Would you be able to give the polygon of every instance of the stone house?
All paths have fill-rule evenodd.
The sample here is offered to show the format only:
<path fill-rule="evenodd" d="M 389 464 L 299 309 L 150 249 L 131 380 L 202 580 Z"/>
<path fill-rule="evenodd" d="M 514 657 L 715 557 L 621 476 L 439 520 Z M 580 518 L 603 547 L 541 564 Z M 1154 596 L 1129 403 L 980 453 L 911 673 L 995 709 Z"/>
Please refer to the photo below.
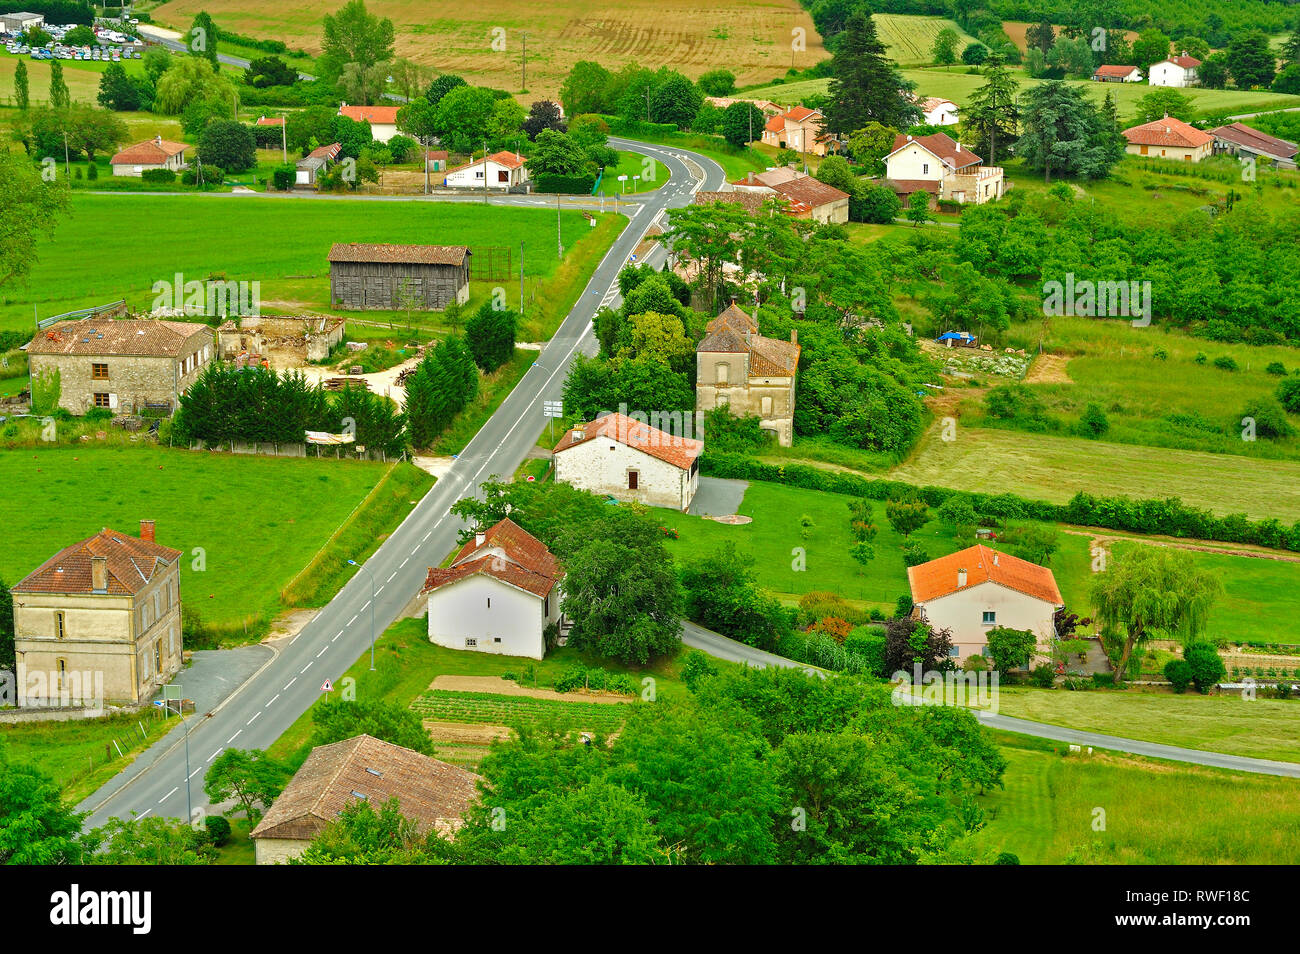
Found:
<path fill-rule="evenodd" d="M 228 320 L 217 328 L 218 356 L 223 361 L 232 361 L 239 357 L 265 357 L 272 368 L 288 368 L 326 359 L 333 348 L 343 340 L 346 324 L 342 318 L 315 316 L 295 318 L 256 316 L 242 316 L 238 321 Z"/>
<path fill-rule="evenodd" d="M 1127 141 L 1126 154 L 1166 158 L 1190 162 L 1198 162 L 1211 156 L 1213 151 L 1214 136 L 1173 117 L 1166 116 L 1162 119 L 1123 130 L 1123 135 Z"/>
<path fill-rule="evenodd" d="M 45 686 L 52 695 L 78 674 L 101 674 L 104 701 L 138 704 L 145 702 L 182 667 L 181 599 L 179 576 L 180 551 L 156 544 L 154 521 L 141 520 L 139 539 L 107 528 L 92 536 L 64 548 L 13 586 L 15 637 L 19 706 L 47 705 L 38 687 Z"/>
<path fill-rule="evenodd" d="M 470 249 L 464 246 L 367 244 L 334 244 L 329 254 L 332 306 L 346 309 L 399 311 L 407 307 L 407 297 L 415 308 L 421 310 L 442 310 L 453 300 L 465 305 L 469 298 Z"/>
<path fill-rule="evenodd" d="M 613 412 L 592 422 L 579 424 L 567 431 L 554 449 L 555 480 L 568 483 L 579 488 L 618 499 L 686 511 L 690 505 L 699 483 L 699 456 L 703 449 L 703 441 L 671 434 L 628 415 Z"/>
<path fill-rule="evenodd" d="M 560 626 L 561 579 L 564 573 L 546 546 L 507 518 L 466 542 L 449 568 L 431 567 L 421 594 L 427 596 L 429 638 L 432 643 L 448 648 L 542 659 L 546 652 L 545 632 L 550 625 Z"/>
<path fill-rule="evenodd" d="M 79 416 L 96 407 L 123 412 L 141 410 L 147 406 L 174 408 L 214 355 L 213 329 L 201 323 L 165 320 L 137 319 L 112 320 L 100 316 L 56 323 L 38 333 L 26 348 L 33 380 L 50 370 L 57 370 L 60 377 L 59 407 Z"/>
<path fill-rule="evenodd" d="M 763 429 L 773 432 L 781 446 L 792 446 L 793 415 L 795 404 L 795 379 L 800 352 L 796 331 L 792 329 L 790 342 L 760 336 L 757 321 L 733 303 L 707 324 L 705 336 L 697 347 L 696 407 L 699 412 L 726 405 L 734 416 L 757 416 Z"/>
<path fill-rule="evenodd" d="M 824 133 L 824 116 L 819 110 L 798 106 L 771 118 L 764 126 L 761 136 L 761 142 L 779 149 L 791 149 L 798 152 L 824 156 L 835 147 L 834 139 Z"/>
<path fill-rule="evenodd" d="M 1041 656 L 1048 654 L 1055 633 L 1054 614 L 1064 603 L 1051 570 L 979 544 L 907 569 L 915 613 L 937 629 L 951 629 L 951 656 L 955 661 L 986 652 L 988 631 L 997 626 L 1036 633 Z"/>
<path fill-rule="evenodd" d="M 895 138 L 893 150 L 884 157 L 886 168 L 886 183 L 906 205 L 914 192 L 926 192 L 937 200 L 949 200 L 964 203 L 981 204 L 1001 198 L 1005 191 L 1004 171 L 1001 167 L 984 166 L 981 158 L 944 133 L 935 133 L 928 136 L 917 137 L 900 135 Z"/>
<path fill-rule="evenodd" d="M 157 135 L 154 139 L 132 145 L 114 155 L 110 161 L 113 176 L 140 177 L 144 171 L 159 169 L 167 169 L 178 173 L 186 167 L 185 151 L 191 148 L 188 144 L 166 141 Z"/>
<path fill-rule="evenodd" d="M 251 833 L 257 865 L 284 863 L 301 854 L 324 828 L 336 821 L 344 808 L 361 800 L 369 803 L 376 812 L 387 802 L 396 798 L 401 815 L 414 821 L 419 834 L 437 833 L 440 837 L 452 837 L 461 825 L 463 813 L 476 801 L 478 776 L 464 769 L 364 734 L 338 742 L 315 747 Z"/>

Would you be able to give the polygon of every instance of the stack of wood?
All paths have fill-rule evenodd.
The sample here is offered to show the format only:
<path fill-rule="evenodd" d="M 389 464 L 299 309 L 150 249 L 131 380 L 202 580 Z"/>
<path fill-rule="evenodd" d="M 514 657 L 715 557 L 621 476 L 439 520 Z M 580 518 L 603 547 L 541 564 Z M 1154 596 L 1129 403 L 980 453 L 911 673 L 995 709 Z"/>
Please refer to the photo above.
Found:
<path fill-rule="evenodd" d="M 344 377 L 325 378 L 323 385 L 326 390 L 335 391 L 347 387 L 355 387 L 359 386 L 369 390 L 369 384 L 364 378 Z"/>

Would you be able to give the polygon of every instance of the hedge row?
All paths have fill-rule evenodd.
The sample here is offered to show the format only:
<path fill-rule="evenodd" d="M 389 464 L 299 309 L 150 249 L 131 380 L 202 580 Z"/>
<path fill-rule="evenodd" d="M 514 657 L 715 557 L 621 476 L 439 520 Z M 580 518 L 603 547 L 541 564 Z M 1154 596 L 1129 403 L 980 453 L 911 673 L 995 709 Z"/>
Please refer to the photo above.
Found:
<path fill-rule="evenodd" d="M 1055 504 L 1008 494 L 989 495 L 936 487 L 919 487 L 907 483 L 819 469 L 811 466 L 767 464 L 735 453 L 711 452 L 701 457 L 701 473 L 715 477 L 767 481 L 816 490 L 883 500 L 918 495 L 933 508 L 954 497 L 968 501 L 982 518 L 994 521 L 1025 519 L 1065 523 L 1144 534 L 1154 534 L 1256 545 L 1300 552 L 1300 520 L 1288 528 L 1275 518 L 1251 522 L 1243 513 L 1219 517 L 1207 511 L 1185 505 L 1178 498 L 1138 499 L 1123 497 L 1099 497 L 1079 492 L 1066 504 Z"/>
<path fill-rule="evenodd" d="M 541 174 L 534 178 L 534 191 L 539 193 L 554 194 L 565 194 L 590 195 L 594 188 L 596 180 L 594 176 L 588 175 L 569 176 L 546 174 Z"/>

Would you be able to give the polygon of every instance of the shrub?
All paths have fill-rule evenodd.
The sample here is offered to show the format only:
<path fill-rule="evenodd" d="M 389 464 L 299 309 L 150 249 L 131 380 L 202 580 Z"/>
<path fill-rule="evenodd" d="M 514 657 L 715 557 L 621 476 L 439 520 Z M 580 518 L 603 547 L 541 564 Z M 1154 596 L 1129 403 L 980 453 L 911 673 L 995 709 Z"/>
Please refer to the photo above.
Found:
<path fill-rule="evenodd" d="M 687 655 L 682 670 L 682 677 L 688 688 L 693 691 L 699 680 L 705 677 L 716 675 L 718 670 L 709 657 L 704 653 L 697 650 L 692 650 Z"/>
<path fill-rule="evenodd" d="M 1090 402 L 1086 407 L 1080 418 L 1080 430 L 1086 436 L 1094 438 L 1100 437 L 1107 433 L 1109 426 L 1108 418 L 1099 404 Z"/>
<path fill-rule="evenodd" d="M 141 174 L 141 181 L 149 183 L 172 183 L 176 181 L 176 174 L 172 169 L 152 169 L 144 170 Z"/>
<path fill-rule="evenodd" d="M 1208 359 L 1207 355 L 1203 352 L 1198 352 L 1194 358 L 1194 364 L 1203 365 L 1207 363 Z"/>
<path fill-rule="evenodd" d="M 849 604 L 847 600 L 835 593 L 824 591 L 810 591 L 800 598 L 797 622 L 802 627 L 807 627 L 826 617 L 834 617 L 846 621 L 855 626 L 862 625 L 870 621 L 865 613 Z"/>
<path fill-rule="evenodd" d="M 1192 666 L 1184 659 L 1173 659 L 1166 663 L 1163 669 L 1164 676 L 1171 684 L 1175 693 L 1180 694 L 1184 693 L 1193 680 Z"/>
<path fill-rule="evenodd" d="M 1238 370 L 1238 365 L 1232 357 L 1224 355 L 1214 359 L 1213 364 L 1215 367 L 1225 371 L 1234 372 Z"/>
<path fill-rule="evenodd" d="M 909 543 L 904 547 L 902 556 L 905 566 L 910 567 L 917 566 L 924 563 L 929 562 L 930 558 L 924 548 L 920 545 L 916 543 Z"/>
<path fill-rule="evenodd" d="M 99 177 L 99 172 L 98 165 L 92 161 L 88 166 L 86 172 L 86 179 L 89 181 L 96 181 Z"/>
<path fill-rule="evenodd" d="M 1269 398 L 1258 398 L 1247 403 L 1238 416 L 1238 420 L 1234 424 L 1244 427 L 1247 420 L 1253 421 L 1255 436 L 1273 439 L 1286 438 L 1295 431 L 1286 417 L 1284 407 L 1276 401 Z"/>
<path fill-rule="evenodd" d="M 296 179 L 296 167 L 290 164 L 282 164 L 275 168 L 272 175 L 272 180 L 274 188 L 280 191 L 289 191 L 294 187 Z"/>
<path fill-rule="evenodd" d="M 1036 687 L 1045 689 L 1054 687 L 1055 679 L 1055 673 L 1051 666 L 1044 664 L 1034 667 L 1030 674 L 1031 680 Z"/>
<path fill-rule="evenodd" d="M 885 654 L 886 636 L 882 627 L 870 625 L 855 627 L 845 639 L 843 643 L 845 650 L 863 659 L 863 669 L 871 674 L 881 678 L 885 678 Z"/>
<path fill-rule="evenodd" d="M 534 178 L 534 189 L 536 193 L 590 195 L 594 189 L 596 181 L 595 176 L 589 175 L 578 175 L 568 176 L 549 174 L 542 174 Z"/>
<path fill-rule="evenodd" d="M 1098 688 L 1113 688 L 1115 684 L 1115 678 L 1113 673 L 1093 673 L 1092 678 L 1094 686 Z"/>
<path fill-rule="evenodd" d="M 1156 347 L 1153 352 L 1153 357 L 1158 360 L 1168 360 L 1168 351 L 1162 347 Z"/>
<path fill-rule="evenodd" d="M 853 627 L 848 621 L 838 617 L 830 616 L 817 620 L 810 629 L 810 633 L 821 633 L 829 636 L 842 645 Z"/>
<path fill-rule="evenodd" d="M 1037 636 L 1031 631 L 998 626 L 990 629 L 986 635 L 988 651 L 997 670 L 1006 671 L 1026 666 L 1033 654 L 1037 644 Z"/>
<path fill-rule="evenodd" d="M 1020 865 L 1021 863 L 1017 855 L 1010 852 L 1000 852 L 997 856 L 994 862 L 995 865 Z"/>
<path fill-rule="evenodd" d="M 1268 364 L 1265 370 L 1267 374 L 1274 376 L 1285 376 L 1287 372 L 1284 364 L 1277 361 L 1275 361 Z"/>
<path fill-rule="evenodd" d="M 1276 391 L 1277 398 L 1286 412 L 1293 414 L 1300 414 L 1300 374 L 1295 374 L 1281 381 Z"/>
<path fill-rule="evenodd" d="M 214 846 L 220 847 L 226 844 L 231 836 L 232 831 L 230 823 L 224 816 L 207 816 L 204 821 L 207 833 Z"/>
<path fill-rule="evenodd" d="M 1224 677 L 1226 671 L 1218 652 L 1212 644 L 1199 642 L 1185 647 L 1184 658 L 1191 671 L 1191 678 L 1200 693 L 1205 694 L 1210 688 Z"/>

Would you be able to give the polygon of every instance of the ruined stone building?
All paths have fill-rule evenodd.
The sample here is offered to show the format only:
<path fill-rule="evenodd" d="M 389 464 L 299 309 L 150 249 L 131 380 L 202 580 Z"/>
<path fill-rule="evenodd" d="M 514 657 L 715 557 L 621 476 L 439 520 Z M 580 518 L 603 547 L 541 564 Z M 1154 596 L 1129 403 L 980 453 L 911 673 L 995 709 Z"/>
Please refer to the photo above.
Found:
<path fill-rule="evenodd" d="M 763 429 L 773 432 L 781 446 L 792 446 L 795 399 L 795 377 L 800 352 L 795 329 L 789 342 L 760 336 L 757 321 L 733 303 L 706 326 L 707 334 L 697 347 L 697 412 L 727 405 L 734 416 L 758 416 Z"/>

